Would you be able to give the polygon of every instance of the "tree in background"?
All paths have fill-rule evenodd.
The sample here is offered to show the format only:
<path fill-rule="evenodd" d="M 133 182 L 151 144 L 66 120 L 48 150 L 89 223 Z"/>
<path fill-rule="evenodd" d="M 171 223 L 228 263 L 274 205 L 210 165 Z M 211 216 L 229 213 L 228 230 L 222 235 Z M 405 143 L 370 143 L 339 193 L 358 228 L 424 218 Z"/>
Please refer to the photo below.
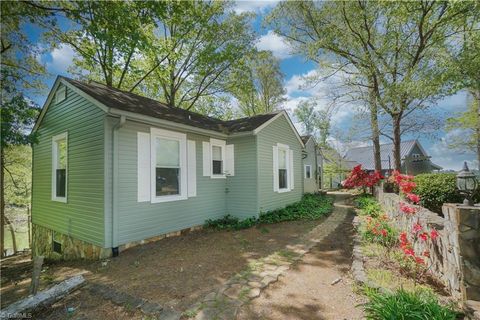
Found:
<path fill-rule="evenodd" d="M 457 134 L 453 134 L 447 142 L 447 146 L 460 152 L 468 152 L 477 153 L 477 158 L 479 162 L 479 171 L 480 169 L 480 127 L 479 125 L 480 121 L 479 102 L 475 100 L 472 100 L 467 111 L 458 114 L 458 116 L 447 119 L 446 130 L 448 132 L 459 131 Z"/>
<path fill-rule="evenodd" d="M 37 57 L 40 52 L 39 47 L 31 43 L 23 31 L 23 27 L 28 23 L 47 25 L 54 23 L 53 15 L 54 11 L 46 7 L 33 5 L 29 2 L 0 2 L 1 9 L 1 77 L 2 90 L 1 101 L 1 130 L 0 165 L 0 255 L 4 255 L 5 206 L 6 176 L 8 176 L 7 181 L 14 181 L 15 177 L 5 155 L 11 152 L 15 146 L 27 145 L 35 140 L 28 134 L 37 116 L 39 108 L 23 94 L 23 90 L 28 89 L 36 91 L 43 90 L 42 77 L 45 73 L 44 66 L 39 63 Z"/>
<path fill-rule="evenodd" d="M 240 111 L 243 116 L 250 116 L 272 112 L 278 109 L 281 103 L 285 101 L 284 94 L 283 79 L 284 75 L 281 71 L 279 62 L 270 51 L 253 51 L 250 55 L 246 56 L 231 75 L 231 82 L 229 90 L 238 102 Z"/>
<path fill-rule="evenodd" d="M 319 109 L 315 100 L 310 99 L 301 102 L 297 108 L 295 109 L 294 114 L 298 121 L 302 124 L 304 128 L 304 132 L 308 135 L 312 135 L 317 137 L 317 143 L 323 148 L 328 147 L 327 139 L 330 134 L 331 124 L 331 120 L 333 108 Z"/>

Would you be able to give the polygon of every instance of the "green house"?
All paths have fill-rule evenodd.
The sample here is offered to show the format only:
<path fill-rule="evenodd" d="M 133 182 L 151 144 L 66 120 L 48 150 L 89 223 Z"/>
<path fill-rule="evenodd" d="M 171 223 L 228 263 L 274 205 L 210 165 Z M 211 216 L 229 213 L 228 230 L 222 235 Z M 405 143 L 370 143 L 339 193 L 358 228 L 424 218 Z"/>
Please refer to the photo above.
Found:
<path fill-rule="evenodd" d="M 201 226 L 208 219 L 216 219 L 228 214 L 241 218 L 251 217 L 299 201 L 303 193 L 306 174 L 303 156 L 308 152 L 286 112 L 282 111 L 229 121 L 224 121 L 181 109 L 170 108 L 157 101 L 95 83 L 86 83 L 58 76 L 34 128 L 39 142 L 33 146 L 33 190 L 32 194 L 33 254 L 66 259 L 77 258 L 98 259 L 114 255 L 131 246 L 173 235 Z M 309 177 L 315 179 L 312 167 Z"/>

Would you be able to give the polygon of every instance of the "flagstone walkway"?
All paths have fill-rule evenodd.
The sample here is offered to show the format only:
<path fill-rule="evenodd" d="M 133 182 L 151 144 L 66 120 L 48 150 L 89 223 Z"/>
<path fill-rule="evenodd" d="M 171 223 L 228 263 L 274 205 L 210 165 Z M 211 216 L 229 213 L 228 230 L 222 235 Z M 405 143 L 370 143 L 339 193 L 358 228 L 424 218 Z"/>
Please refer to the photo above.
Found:
<path fill-rule="evenodd" d="M 335 198 L 335 209 L 327 219 L 307 234 L 294 245 L 287 246 L 283 251 L 277 252 L 265 258 L 250 262 L 249 268 L 231 279 L 220 289 L 208 295 L 191 309 L 192 314 L 196 314 L 196 319 L 341 319 L 360 319 L 362 315 L 361 309 L 355 306 L 362 302 L 362 298 L 353 292 L 353 282 L 348 274 L 351 264 L 352 242 L 352 208 L 344 203 L 351 196 L 344 193 L 331 193 Z"/>

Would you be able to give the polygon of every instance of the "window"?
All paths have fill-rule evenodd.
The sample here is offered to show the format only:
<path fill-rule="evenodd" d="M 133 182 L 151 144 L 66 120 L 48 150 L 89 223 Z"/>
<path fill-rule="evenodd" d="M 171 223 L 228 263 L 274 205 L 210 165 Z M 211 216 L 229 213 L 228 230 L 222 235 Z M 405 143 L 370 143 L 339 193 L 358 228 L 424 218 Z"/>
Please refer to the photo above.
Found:
<path fill-rule="evenodd" d="M 59 103 L 66 99 L 66 87 L 64 86 L 59 86 L 55 94 L 55 103 Z"/>
<path fill-rule="evenodd" d="M 310 179 L 311 177 L 311 165 L 305 165 L 305 179 Z"/>
<path fill-rule="evenodd" d="M 210 151 L 211 155 L 211 178 L 226 178 L 225 171 L 225 153 L 226 143 L 224 140 L 210 139 L 210 143 L 211 149 Z"/>
<path fill-rule="evenodd" d="M 64 134 L 57 135 L 52 138 L 52 200 L 62 202 L 66 202 L 67 194 L 67 168 L 68 156 L 67 133 L 62 133 Z"/>
<path fill-rule="evenodd" d="M 59 233 L 55 231 L 52 231 L 52 250 L 53 252 L 61 254 L 62 252 L 62 235 Z"/>
<path fill-rule="evenodd" d="M 152 128 L 151 132 L 152 156 L 152 202 L 161 202 L 186 199 L 187 197 L 186 138 L 185 134 Z"/>
<path fill-rule="evenodd" d="M 288 192 L 294 189 L 294 159 L 293 152 L 288 145 L 278 143 L 273 146 L 273 191 L 281 193 L 284 192 Z"/>
<path fill-rule="evenodd" d="M 278 153 L 278 168 L 279 186 L 279 190 L 282 189 L 288 189 L 288 172 L 287 168 L 288 160 L 288 150 L 283 148 L 279 148 Z"/>

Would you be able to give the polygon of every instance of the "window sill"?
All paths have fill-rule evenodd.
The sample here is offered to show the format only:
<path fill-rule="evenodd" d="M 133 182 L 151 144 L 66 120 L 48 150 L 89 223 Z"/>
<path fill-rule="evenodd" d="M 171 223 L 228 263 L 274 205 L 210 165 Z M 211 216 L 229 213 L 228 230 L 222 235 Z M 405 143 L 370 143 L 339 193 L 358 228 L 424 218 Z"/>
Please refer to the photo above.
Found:
<path fill-rule="evenodd" d="M 211 178 L 214 179 L 225 179 L 226 177 L 226 175 L 211 175 Z"/>
<path fill-rule="evenodd" d="M 290 189 L 280 189 L 279 188 L 278 193 L 284 193 L 289 192 L 292 190 Z"/>
<path fill-rule="evenodd" d="M 67 198 L 65 197 L 66 198 L 57 197 L 53 197 L 52 200 L 53 201 L 64 203 L 67 203 Z"/>
<path fill-rule="evenodd" d="M 152 198 L 151 203 L 160 203 L 177 201 L 189 199 L 188 198 L 187 196 L 180 195 L 176 195 L 178 196 L 168 196 L 156 197 Z"/>

